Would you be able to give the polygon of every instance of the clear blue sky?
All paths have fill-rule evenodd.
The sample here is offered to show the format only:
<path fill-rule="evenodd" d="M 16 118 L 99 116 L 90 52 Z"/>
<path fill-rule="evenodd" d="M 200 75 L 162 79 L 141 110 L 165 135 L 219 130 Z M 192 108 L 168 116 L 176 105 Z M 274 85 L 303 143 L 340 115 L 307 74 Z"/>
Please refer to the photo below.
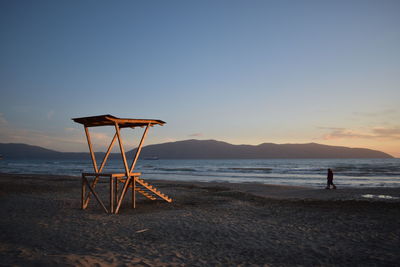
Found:
<path fill-rule="evenodd" d="M 164 119 L 168 124 L 151 132 L 147 144 L 194 138 L 220 140 L 238 144 L 257 144 L 265 142 L 286 143 L 314 142 L 327 144 L 374 148 L 400 157 L 400 1 L 326 1 L 322 0 L 308 1 L 131 1 L 34 1 L 2 0 L 0 4 L 0 142 L 24 142 L 64 151 L 87 151 L 81 126 L 73 123 L 70 118 L 90 115 L 111 114 L 121 117 Z M 110 134 L 109 130 L 105 136 L 99 133 L 95 136 L 99 142 Z"/>

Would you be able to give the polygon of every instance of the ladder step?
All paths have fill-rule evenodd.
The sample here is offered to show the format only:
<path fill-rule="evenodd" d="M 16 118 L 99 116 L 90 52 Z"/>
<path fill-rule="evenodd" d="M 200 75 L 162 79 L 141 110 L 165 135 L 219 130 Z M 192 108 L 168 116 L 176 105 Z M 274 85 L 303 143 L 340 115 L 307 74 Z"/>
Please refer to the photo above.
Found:
<path fill-rule="evenodd" d="M 141 190 L 137 191 L 147 198 L 152 199 L 150 200 L 155 200 L 157 199 L 146 192 Z"/>

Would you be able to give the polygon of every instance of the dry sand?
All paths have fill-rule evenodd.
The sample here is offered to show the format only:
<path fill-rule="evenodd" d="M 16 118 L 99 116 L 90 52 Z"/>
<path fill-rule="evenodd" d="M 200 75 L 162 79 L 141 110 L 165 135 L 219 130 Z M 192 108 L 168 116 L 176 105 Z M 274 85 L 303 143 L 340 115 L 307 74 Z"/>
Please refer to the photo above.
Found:
<path fill-rule="evenodd" d="M 140 199 L 136 210 L 130 209 L 127 200 L 123 205 L 119 215 L 105 214 L 93 198 L 86 211 L 80 210 L 80 178 L 74 177 L 0 174 L 0 265 L 5 266 L 252 266 L 400 266 L 400 200 L 365 199 L 361 196 L 367 194 L 400 196 L 400 188 L 348 189 L 329 190 L 295 187 L 271 186 L 255 184 L 191 183 L 155 181 L 159 188 L 174 199 L 173 203 Z M 105 200 L 107 184 L 103 183 L 97 187 Z"/>

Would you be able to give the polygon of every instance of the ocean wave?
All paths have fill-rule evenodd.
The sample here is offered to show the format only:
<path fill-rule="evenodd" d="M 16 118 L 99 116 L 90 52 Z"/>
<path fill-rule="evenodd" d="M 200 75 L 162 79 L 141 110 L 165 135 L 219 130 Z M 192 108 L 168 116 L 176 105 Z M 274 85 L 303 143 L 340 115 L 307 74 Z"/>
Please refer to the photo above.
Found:
<path fill-rule="evenodd" d="M 198 170 L 191 168 L 155 168 L 153 169 L 159 171 L 176 172 L 195 172 Z"/>
<path fill-rule="evenodd" d="M 155 167 L 156 166 L 150 165 L 143 165 L 141 168 L 151 169 Z"/>
<path fill-rule="evenodd" d="M 262 172 L 263 173 L 269 173 L 274 169 L 270 168 L 252 167 L 232 167 L 230 168 L 221 168 L 220 171 L 226 171 L 224 170 L 233 171 L 247 173 L 257 172 L 258 173 Z"/>

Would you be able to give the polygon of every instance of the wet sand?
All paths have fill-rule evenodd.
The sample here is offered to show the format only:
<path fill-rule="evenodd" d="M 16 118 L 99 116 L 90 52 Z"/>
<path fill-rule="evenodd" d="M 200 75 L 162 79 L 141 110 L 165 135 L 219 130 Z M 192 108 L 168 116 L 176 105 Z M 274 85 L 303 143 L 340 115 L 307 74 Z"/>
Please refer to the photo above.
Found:
<path fill-rule="evenodd" d="M 11 266 L 207 266 L 398 266 L 400 259 L 400 199 L 366 199 L 362 195 L 387 195 L 400 198 L 400 188 L 372 188 L 366 189 L 342 188 L 331 190 L 297 187 L 250 184 L 200 183 L 161 181 L 152 181 L 160 190 L 174 199 L 173 203 L 139 198 L 136 210 L 131 209 L 127 197 L 118 215 L 105 214 L 93 198 L 87 210 L 80 210 L 80 178 L 73 177 L 42 175 L 20 175 L 0 174 L 0 266 Z M 98 187 L 103 199 L 107 199 L 107 183 L 100 183 Z"/>

